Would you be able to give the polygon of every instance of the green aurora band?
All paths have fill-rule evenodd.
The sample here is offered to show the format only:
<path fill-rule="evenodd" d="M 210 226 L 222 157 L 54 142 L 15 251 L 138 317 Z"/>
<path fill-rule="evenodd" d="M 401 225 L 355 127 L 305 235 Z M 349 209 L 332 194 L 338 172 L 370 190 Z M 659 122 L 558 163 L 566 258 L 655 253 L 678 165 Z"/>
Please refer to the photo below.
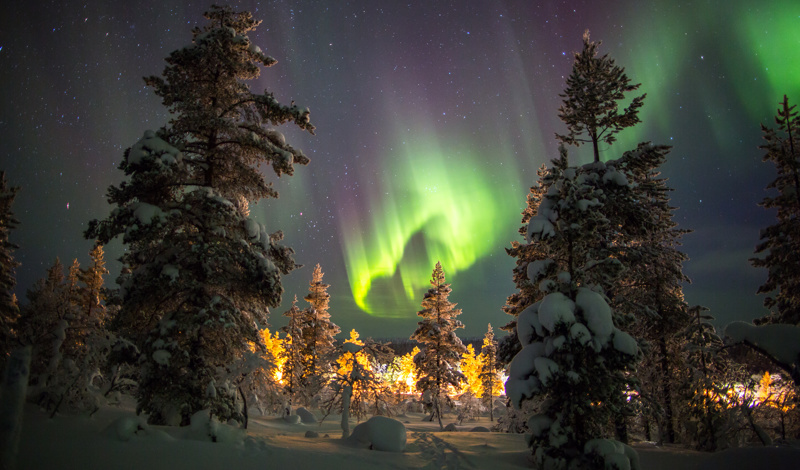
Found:
<path fill-rule="evenodd" d="M 356 305 L 367 313 L 384 317 L 407 317 L 421 301 L 421 296 L 415 299 L 427 286 L 435 262 L 441 261 L 450 281 L 457 272 L 466 270 L 484 256 L 499 250 L 505 240 L 512 238 L 517 221 L 520 196 L 519 176 L 512 165 L 498 165 L 502 169 L 494 175 L 485 169 L 471 149 L 440 143 L 435 137 L 422 135 L 412 143 L 401 144 L 392 159 L 392 168 L 382 172 L 379 183 L 380 193 L 370 195 L 368 221 L 351 212 L 344 219 L 344 252 L 350 285 Z"/>

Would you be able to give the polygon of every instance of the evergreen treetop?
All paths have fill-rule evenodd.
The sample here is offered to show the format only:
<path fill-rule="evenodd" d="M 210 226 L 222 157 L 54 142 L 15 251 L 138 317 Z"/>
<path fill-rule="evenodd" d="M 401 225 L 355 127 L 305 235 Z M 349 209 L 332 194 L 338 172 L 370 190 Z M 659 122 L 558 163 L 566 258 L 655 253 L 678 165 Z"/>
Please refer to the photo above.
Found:
<path fill-rule="evenodd" d="M 615 135 L 622 130 L 639 122 L 638 113 L 646 94 L 633 99 L 629 106 L 619 112 L 619 102 L 625 98 L 625 93 L 638 89 L 640 84 L 632 85 L 623 68 L 616 65 L 614 60 L 605 55 L 598 57 L 598 49 L 601 42 L 591 42 L 588 29 L 583 36 L 583 48 L 581 52 L 576 52 L 572 71 L 567 80 L 567 87 L 564 93 L 559 96 L 565 99 L 559 110 L 559 118 L 568 126 L 568 133 L 564 135 L 556 133 L 557 139 L 564 144 L 579 146 L 583 143 L 592 142 L 595 161 L 599 161 L 599 142 L 611 144 L 616 140 Z"/>
<path fill-rule="evenodd" d="M 455 318 L 462 313 L 448 298 L 452 290 L 449 284 L 445 282 L 445 274 L 439 261 L 432 272 L 431 287 L 425 294 L 421 305 L 424 308 L 416 313 L 422 318 L 410 339 L 417 341 L 422 345 L 421 352 L 414 357 L 414 361 L 418 375 L 416 386 L 419 391 L 429 394 L 433 409 L 430 419 L 437 418 L 442 429 L 443 405 L 450 401 L 448 387 L 460 388 L 460 384 L 465 380 L 464 375 L 457 368 L 461 355 L 466 352 L 466 348 L 456 334 L 457 328 L 463 328 L 463 324 Z"/>

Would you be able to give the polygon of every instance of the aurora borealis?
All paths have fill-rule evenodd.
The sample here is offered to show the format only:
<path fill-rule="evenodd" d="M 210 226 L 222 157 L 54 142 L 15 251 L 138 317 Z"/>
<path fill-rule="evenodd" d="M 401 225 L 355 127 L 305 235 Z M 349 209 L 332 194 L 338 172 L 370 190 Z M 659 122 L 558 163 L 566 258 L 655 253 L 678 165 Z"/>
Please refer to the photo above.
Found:
<path fill-rule="evenodd" d="M 766 2 L 712 0 L 695 2 L 660 0 L 605 2 L 474 1 L 336 2 L 308 1 L 233 2 L 263 21 L 251 39 L 279 62 L 250 85 L 255 90 L 269 89 L 281 101 L 309 107 L 318 135 L 310 137 L 287 127 L 279 129 L 312 160 L 275 184 L 282 197 L 253 206 L 252 213 L 271 230 L 282 229 L 302 268 L 285 278 L 284 306 L 272 312 L 273 326 L 280 326 L 293 296 L 304 297 L 314 264 L 320 263 L 330 288 L 332 319 L 346 331 L 355 328 L 365 337 L 406 337 L 413 332 L 418 308 L 435 262 L 441 261 L 466 325 L 465 336 L 482 334 L 488 321 L 498 327 L 508 320 L 500 309 L 512 289 L 513 260 L 504 253 L 516 234 L 528 187 L 536 180 L 536 169 L 557 155 L 554 133 L 565 131 L 557 116 L 560 92 L 585 28 L 647 94 L 639 125 L 602 150 L 604 159 L 613 158 L 647 140 L 674 146 L 662 173 L 670 179 L 680 227 L 695 230 L 683 240 L 690 259 L 684 270 L 694 281 L 684 289 L 689 302 L 707 306 L 720 322 L 761 316 L 761 298 L 754 294 L 767 275 L 748 264 L 760 231 L 774 216 L 757 206 L 775 170 L 761 161 L 759 124 L 769 125 L 782 95 L 800 103 L 800 3 L 793 0 Z M 140 77 L 160 73 L 169 52 L 188 43 L 208 4 L 167 0 L 114 5 L 99 1 L 5 2 L 0 10 L 0 164 L 12 185 L 23 186 L 14 209 L 21 224 L 11 239 L 22 247 L 16 253 L 20 297 L 58 256 L 67 264 L 74 258 L 86 262 L 91 244 L 80 237 L 88 220 L 107 215 L 106 188 L 123 177 L 117 167 L 123 152 L 146 131 L 165 124 L 169 116 Z M 570 150 L 576 164 L 588 158 L 584 148 Z M 118 255 L 121 245 L 108 246 L 108 260 Z"/>

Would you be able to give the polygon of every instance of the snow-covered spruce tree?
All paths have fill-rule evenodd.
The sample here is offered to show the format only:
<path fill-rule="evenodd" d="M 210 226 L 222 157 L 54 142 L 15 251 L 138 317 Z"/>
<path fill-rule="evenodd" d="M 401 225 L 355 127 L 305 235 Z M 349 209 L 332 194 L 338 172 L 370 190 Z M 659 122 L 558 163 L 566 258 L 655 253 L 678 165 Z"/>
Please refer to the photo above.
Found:
<path fill-rule="evenodd" d="M 19 315 L 19 307 L 13 291 L 16 284 L 15 268 L 20 264 L 13 259 L 13 252 L 20 247 L 9 241 L 9 234 L 19 223 L 13 214 L 12 207 L 19 188 L 9 186 L 4 171 L 0 171 L 0 373 L 4 370 L 6 361 L 10 354 L 17 344 L 15 329 L 15 324 Z"/>
<path fill-rule="evenodd" d="M 569 132 L 565 135 L 556 134 L 557 139 L 564 144 L 579 146 L 583 143 L 592 143 L 595 163 L 600 161 L 599 150 L 600 141 L 611 145 L 616 139 L 615 134 L 639 122 L 638 111 L 646 95 L 636 96 L 622 113 L 618 112 L 619 102 L 625 98 L 625 93 L 638 89 L 640 84 L 632 85 L 623 68 L 616 65 L 614 60 L 605 55 L 598 57 L 598 48 L 601 43 L 590 41 L 589 30 L 583 34 L 583 48 L 581 52 L 576 52 L 572 71 L 567 80 L 567 87 L 564 94 L 558 95 L 565 99 L 559 110 L 559 118 L 567 124 Z"/>
<path fill-rule="evenodd" d="M 55 262 L 47 271 L 45 278 L 38 280 L 26 293 L 27 302 L 21 306 L 21 311 L 17 326 L 17 332 L 20 343 L 32 345 L 32 351 L 29 396 L 35 401 L 39 400 L 35 396 L 46 387 L 50 374 L 57 369 L 60 362 L 61 347 L 64 339 L 65 329 L 68 325 L 66 321 L 60 320 L 68 315 L 69 303 L 64 281 L 64 266 L 57 257 Z"/>
<path fill-rule="evenodd" d="M 422 318 L 410 339 L 420 343 L 421 351 L 414 358 L 418 379 L 416 384 L 417 390 L 430 399 L 432 410 L 429 420 L 438 419 L 440 430 L 444 428 L 442 421 L 444 406 L 452 403 L 448 392 L 448 387 L 459 389 L 465 377 L 458 369 L 459 358 L 466 352 L 466 348 L 456 334 L 456 329 L 463 328 L 463 324 L 455 318 L 462 313 L 448 298 L 452 290 L 449 283 L 445 283 L 445 274 L 440 262 L 437 263 L 432 273 L 431 287 L 423 296 L 422 309 L 416 313 Z"/>
<path fill-rule="evenodd" d="M 577 168 L 568 166 L 566 149 L 562 146 L 560 155 L 547 175 L 549 188 L 527 228 L 528 242 L 543 244 L 552 258 L 532 262 L 528 265 L 527 274 L 532 284 L 538 286 L 545 298 L 522 311 L 517 318 L 517 333 L 522 349 L 510 363 L 506 392 L 515 407 L 520 407 L 524 401 L 538 396 L 544 399 L 537 412 L 528 418 L 529 442 L 538 468 L 569 468 L 586 464 L 589 468 L 608 466 L 616 459 L 627 460 L 632 456 L 621 453 L 604 454 L 599 448 L 597 440 L 610 434 L 611 424 L 617 415 L 626 413 L 625 391 L 635 386 L 632 374 L 640 353 L 636 340 L 615 325 L 615 313 L 609 305 L 603 286 L 612 285 L 622 269 L 614 247 L 608 238 L 614 231 L 603 211 L 603 206 L 611 203 L 603 186 L 627 186 L 627 181 L 614 167 L 598 162 Z M 628 449 L 615 442 L 611 448 Z"/>
<path fill-rule="evenodd" d="M 307 157 L 286 143 L 282 135 L 271 126 L 292 122 L 313 134 L 307 109 L 279 104 L 271 93 L 253 94 L 244 81 L 257 78 L 261 67 L 277 63 L 249 40 L 247 33 L 259 25 L 249 12 L 234 12 L 231 8 L 214 6 L 205 15 L 208 25 L 193 30 L 193 43 L 170 54 L 162 77 L 147 77 L 144 82 L 153 88 L 173 116 L 169 125 L 155 132 L 149 130 L 125 155 L 120 167 L 129 179 L 109 189 L 109 202 L 117 207 L 105 221 L 91 221 L 85 235 L 104 243 L 119 235 L 128 248 L 121 260 L 130 273 L 120 277 L 123 303 L 119 316 L 142 353 L 137 410 L 148 414 L 150 423 L 188 424 L 191 415 L 205 408 L 221 420 L 241 419 L 232 390 L 219 378 L 226 375 L 224 369 L 247 350 L 248 341 L 256 344 L 260 327 L 266 324 L 268 308 L 279 305 L 282 292 L 280 277 L 295 268 L 291 249 L 280 245 L 282 232 L 268 233 L 265 227 L 249 217 L 248 204 L 278 195 L 259 168 L 270 165 L 277 176 L 293 173 L 294 164 L 307 164 Z"/>
<path fill-rule="evenodd" d="M 767 281 L 758 289 L 758 294 L 772 294 L 764 300 L 764 305 L 771 310 L 771 314 L 755 323 L 779 323 L 800 325 L 800 242 L 800 121 L 795 110 L 795 105 L 790 106 L 788 99 L 785 95 L 776 117 L 776 128 L 768 128 L 762 124 L 762 130 L 766 144 L 760 147 L 766 151 L 763 161 L 771 161 L 777 168 L 777 178 L 766 187 L 778 191 L 776 196 L 765 197 L 760 205 L 766 209 L 777 209 L 777 222 L 761 231 L 760 242 L 757 246 L 755 252 L 759 257 L 750 260 L 754 267 L 765 267 L 768 271 Z"/>
<path fill-rule="evenodd" d="M 303 311 L 303 321 L 301 327 L 303 331 L 303 347 L 302 354 L 306 359 L 303 375 L 304 387 L 308 400 L 321 390 L 331 372 L 331 365 L 335 348 L 335 336 L 342 330 L 332 321 L 328 311 L 330 296 L 327 291 L 330 286 L 322 281 L 324 275 L 318 263 L 313 272 L 313 276 L 309 286 L 309 294 L 304 298 L 311 306 Z"/>
<path fill-rule="evenodd" d="M 100 303 L 99 293 L 103 285 L 102 248 L 95 247 L 90 253 L 93 259 L 92 266 L 82 271 L 76 259 L 64 278 L 63 266 L 58 260 L 49 270 L 46 278 L 38 282 L 28 293 L 29 304 L 24 306 L 19 323 L 20 338 L 24 343 L 33 345 L 31 384 L 28 398 L 54 414 L 60 411 L 75 412 L 94 411 L 98 405 L 96 396 L 104 378 L 102 373 L 116 338 L 107 331 L 103 323 L 105 309 Z"/>

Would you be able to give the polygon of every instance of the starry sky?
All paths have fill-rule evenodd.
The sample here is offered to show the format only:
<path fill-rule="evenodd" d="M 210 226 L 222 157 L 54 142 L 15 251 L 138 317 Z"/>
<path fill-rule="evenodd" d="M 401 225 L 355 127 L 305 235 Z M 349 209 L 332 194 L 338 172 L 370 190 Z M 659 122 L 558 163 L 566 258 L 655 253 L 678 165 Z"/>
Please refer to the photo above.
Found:
<path fill-rule="evenodd" d="M 271 312 L 272 327 L 281 326 L 292 296 L 304 297 L 314 264 L 320 263 L 330 288 L 332 318 L 345 332 L 355 327 L 364 337 L 408 337 L 414 330 L 420 304 L 436 260 L 441 261 L 466 325 L 460 336 L 481 336 L 489 322 L 498 327 L 508 322 L 500 307 L 514 290 L 510 275 L 514 263 L 504 250 L 517 235 L 528 189 L 536 180 L 536 168 L 558 155 L 554 133 L 566 131 L 557 114 L 562 89 L 585 28 L 647 94 L 639 126 L 625 132 L 613 146 L 601 147 L 603 159 L 616 158 L 642 140 L 674 146 L 663 172 L 675 190 L 672 199 L 679 227 L 694 230 L 684 238 L 683 250 L 691 257 L 683 269 L 694 281 L 684 289 L 688 302 L 708 306 L 719 323 L 763 316 L 762 298 L 754 293 L 767 274 L 748 265 L 761 228 L 773 222 L 774 215 L 758 207 L 775 170 L 762 159 L 760 123 L 771 125 L 779 101 L 786 93 L 792 101 L 800 100 L 800 3 L 795 0 L 617 1 L 312 1 L 233 2 L 263 22 L 250 39 L 279 62 L 250 84 L 254 91 L 270 90 L 278 100 L 310 107 L 316 137 L 288 127 L 280 128 L 292 145 L 305 151 L 312 163 L 275 182 L 281 199 L 260 201 L 250 212 L 271 231 L 281 229 L 303 267 L 284 278 L 284 304 Z M 117 167 L 125 150 L 147 131 L 165 125 L 169 116 L 141 77 L 161 73 L 168 53 L 187 44 L 209 4 L 169 0 L 128 2 L 30 0 L 0 5 L 0 164 L 11 184 L 21 186 L 14 210 L 21 224 L 11 237 L 21 247 L 16 253 L 19 298 L 55 260 L 87 262 L 92 243 L 81 238 L 88 220 L 107 216 L 106 188 L 123 178 Z M 590 161 L 589 147 L 570 151 L 574 164 Z M 118 242 L 105 248 L 112 261 L 123 249 Z M 112 284 L 120 265 L 110 261 Z"/>

